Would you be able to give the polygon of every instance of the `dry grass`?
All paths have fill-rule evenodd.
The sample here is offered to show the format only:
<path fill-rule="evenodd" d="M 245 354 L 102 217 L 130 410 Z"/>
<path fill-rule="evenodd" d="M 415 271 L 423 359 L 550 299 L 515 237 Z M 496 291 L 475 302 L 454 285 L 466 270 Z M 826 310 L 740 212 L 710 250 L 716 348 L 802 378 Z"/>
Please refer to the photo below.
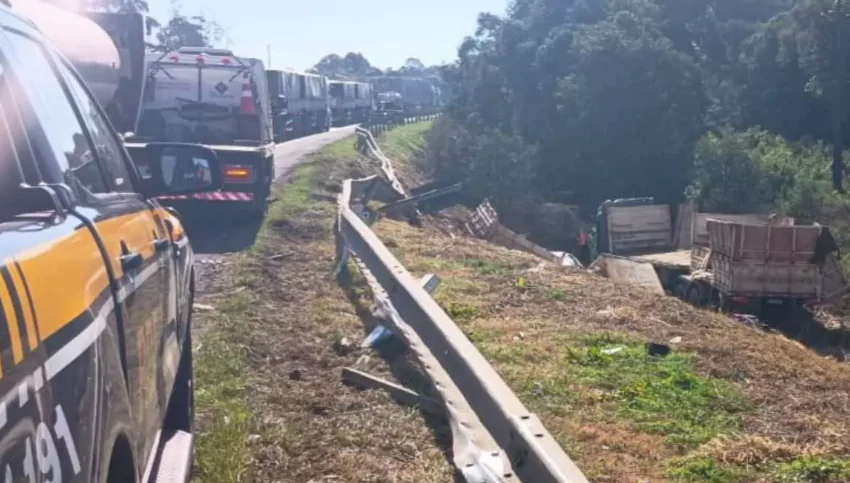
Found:
<path fill-rule="evenodd" d="M 334 249 L 332 226 L 336 209 L 333 200 L 343 177 L 364 174 L 366 163 L 357 159 L 350 138 L 324 151 L 312 163 L 297 170 L 291 183 L 282 188 L 252 251 L 225 262 L 227 269 L 216 271 L 203 302 L 215 305 L 217 311 L 202 313 L 208 325 L 199 353 L 199 443 L 197 480 L 204 482 L 245 481 L 270 482 L 451 482 L 454 474 L 440 444 L 445 442 L 445 428 L 438 423 L 428 425 L 418 411 L 400 406 L 380 392 L 362 392 L 341 384 L 340 369 L 349 365 L 389 379 L 415 378 L 416 374 L 403 355 L 388 360 L 357 348 L 364 335 L 364 323 L 358 310 L 331 274 Z M 341 354 L 333 346 L 344 338 L 352 342 L 353 350 Z"/>
<path fill-rule="evenodd" d="M 850 366 L 817 354 L 779 335 L 766 333 L 674 299 L 612 284 L 609 280 L 581 271 L 570 272 L 542 263 L 533 256 L 447 233 L 451 222 L 427 220 L 419 230 L 399 221 L 381 220 L 375 230 L 413 275 L 435 272 L 444 280 L 434 296 L 532 411 L 537 412 L 548 428 L 594 482 L 667 481 L 747 482 L 751 481 L 850 482 Z M 647 356 L 642 345 L 645 341 L 671 345 L 673 354 L 661 359 Z M 403 174 L 415 164 L 402 162 L 397 169 Z"/>

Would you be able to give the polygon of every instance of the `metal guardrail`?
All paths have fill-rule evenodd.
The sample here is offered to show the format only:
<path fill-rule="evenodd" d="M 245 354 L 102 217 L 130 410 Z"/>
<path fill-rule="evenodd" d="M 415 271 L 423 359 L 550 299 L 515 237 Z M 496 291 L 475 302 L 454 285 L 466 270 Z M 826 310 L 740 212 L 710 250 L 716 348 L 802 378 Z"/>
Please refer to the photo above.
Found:
<path fill-rule="evenodd" d="M 366 123 L 360 124 L 364 129 L 368 130 L 374 135 L 391 130 L 396 127 L 414 123 L 432 120 L 436 119 L 441 114 L 437 113 L 409 116 L 402 115 L 388 116 L 382 116 L 374 112 L 373 115 Z"/>
<path fill-rule="evenodd" d="M 358 129 L 357 134 L 381 162 L 381 177 L 374 176 L 357 180 L 346 180 L 339 198 L 338 216 L 335 228 L 337 248 L 336 273 L 341 276 L 346 272 L 350 256 L 371 287 L 380 314 L 394 326 L 394 332 L 403 338 L 431 380 L 443 400 L 452 431 L 454 462 L 468 482 L 587 483 L 586 478 L 535 416 L 529 412 L 478 350 L 424 288 L 415 280 L 368 226 L 377 220 L 377 215 L 367 208 L 369 198 L 382 189 L 404 196 L 404 189 L 395 177 L 391 162 L 381 153 L 370 130 Z"/>

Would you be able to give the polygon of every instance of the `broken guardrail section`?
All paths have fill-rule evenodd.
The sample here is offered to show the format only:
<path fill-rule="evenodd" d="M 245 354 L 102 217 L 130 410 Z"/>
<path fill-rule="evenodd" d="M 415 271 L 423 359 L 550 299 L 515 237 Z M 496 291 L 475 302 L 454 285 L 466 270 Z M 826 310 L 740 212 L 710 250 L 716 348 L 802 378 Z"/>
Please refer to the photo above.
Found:
<path fill-rule="evenodd" d="M 432 381 L 443 402 L 452 431 L 454 463 L 468 482 L 587 483 L 586 478 L 535 416 L 530 413 L 478 350 L 418 281 L 414 279 L 372 231 L 369 226 L 377 220 L 377 214 L 367 208 L 370 195 L 382 189 L 394 191 L 402 197 L 407 197 L 392 170 L 391 162 L 381 154 L 381 172 L 387 178 L 375 177 L 345 181 L 338 202 L 338 216 L 335 228 L 337 249 L 335 270 L 338 276 L 346 273 L 350 256 L 371 288 L 380 315 L 406 343 Z M 358 133 L 375 153 L 381 152 L 370 132 L 363 130 Z"/>

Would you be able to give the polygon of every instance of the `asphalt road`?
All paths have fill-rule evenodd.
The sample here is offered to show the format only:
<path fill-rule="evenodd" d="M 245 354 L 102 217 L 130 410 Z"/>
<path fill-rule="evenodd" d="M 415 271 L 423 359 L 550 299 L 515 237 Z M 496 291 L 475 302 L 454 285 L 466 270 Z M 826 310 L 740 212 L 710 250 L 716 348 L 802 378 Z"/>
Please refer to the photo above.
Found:
<path fill-rule="evenodd" d="M 305 159 L 309 155 L 317 151 L 327 145 L 340 140 L 354 133 L 355 125 L 350 126 L 333 128 L 328 132 L 301 138 L 278 144 L 275 150 L 276 173 L 277 177 L 283 176 Z"/>

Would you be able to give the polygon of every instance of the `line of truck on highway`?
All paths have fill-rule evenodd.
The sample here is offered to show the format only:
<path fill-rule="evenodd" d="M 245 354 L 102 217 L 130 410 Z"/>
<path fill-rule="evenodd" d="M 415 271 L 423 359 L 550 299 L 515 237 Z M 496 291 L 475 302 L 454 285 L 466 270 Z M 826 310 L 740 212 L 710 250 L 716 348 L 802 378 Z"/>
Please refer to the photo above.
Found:
<path fill-rule="evenodd" d="M 182 47 L 166 52 L 152 52 L 146 47 L 145 38 L 149 31 L 145 16 L 138 13 L 86 12 L 85 16 L 92 21 L 78 42 L 58 24 L 48 32 L 75 66 L 107 112 L 117 130 L 124 133 L 125 144 L 132 150 L 157 142 L 180 142 L 206 145 L 216 152 L 222 167 L 223 186 L 220 191 L 173 197 L 162 202 L 193 212 L 215 202 L 242 218 L 255 219 L 263 216 L 275 175 L 274 148 L 276 143 L 328 130 L 332 127 L 366 122 L 375 115 L 409 116 L 436 112 L 441 107 L 440 90 L 436 79 L 396 77 L 354 80 L 338 80 L 315 74 L 267 69 L 260 59 L 239 56 L 230 50 L 204 47 Z M 388 95 L 394 102 L 381 102 Z"/>

